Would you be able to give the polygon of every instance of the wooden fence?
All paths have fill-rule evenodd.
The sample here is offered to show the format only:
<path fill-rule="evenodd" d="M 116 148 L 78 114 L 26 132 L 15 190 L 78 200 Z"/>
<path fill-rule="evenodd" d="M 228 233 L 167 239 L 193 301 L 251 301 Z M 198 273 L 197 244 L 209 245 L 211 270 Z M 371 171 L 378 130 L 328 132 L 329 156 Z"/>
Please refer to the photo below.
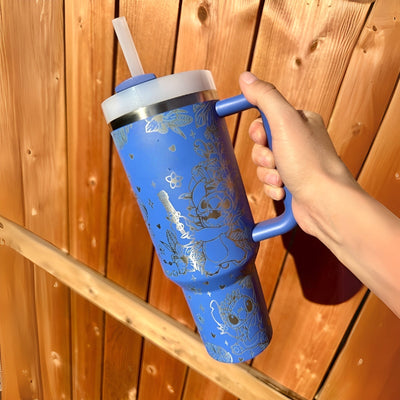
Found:
<path fill-rule="evenodd" d="M 0 0 L 0 243 L 0 345 L 3 400 L 37 399 L 116 400 L 178 399 L 185 400 L 282 399 L 333 400 L 374 399 L 392 400 L 400 397 L 400 321 L 347 271 L 322 244 L 299 231 L 263 242 L 256 261 L 274 330 L 273 343 L 249 365 L 229 366 L 210 361 L 194 333 L 195 325 L 180 290 L 164 276 L 122 167 L 112 143 L 99 105 L 129 73 L 113 33 L 111 19 L 123 15 L 127 18 L 145 70 L 159 76 L 203 67 L 212 71 L 221 99 L 239 93 L 238 75 L 247 69 L 274 83 L 295 107 L 321 113 L 339 154 L 363 187 L 400 217 L 400 84 L 400 0 L 100 0 Z M 226 118 L 255 220 L 275 216 L 275 205 L 264 196 L 250 159 L 251 143 L 247 134 L 248 125 L 257 115 L 254 110 Z M 155 339 L 165 330 L 170 340 Z"/>

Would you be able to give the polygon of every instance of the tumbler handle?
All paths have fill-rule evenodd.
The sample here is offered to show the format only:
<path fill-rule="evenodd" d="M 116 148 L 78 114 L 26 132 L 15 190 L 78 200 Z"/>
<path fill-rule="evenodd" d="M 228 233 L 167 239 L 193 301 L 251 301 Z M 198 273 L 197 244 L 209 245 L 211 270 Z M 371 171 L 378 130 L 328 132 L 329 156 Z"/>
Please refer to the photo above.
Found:
<path fill-rule="evenodd" d="M 282 214 L 269 220 L 263 221 L 255 225 L 252 232 L 252 239 L 257 242 L 266 239 L 286 233 L 296 226 L 296 222 L 292 210 L 292 196 L 288 189 L 284 186 L 285 193 L 285 197 L 283 201 L 285 209 Z M 256 106 L 248 102 L 246 98 L 242 95 L 238 95 L 233 97 L 218 101 L 215 106 L 216 112 L 220 118 L 251 108 L 257 108 Z M 269 124 L 263 112 L 258 109 L 261 114 L 265 131 L 266 131 L 269 146 L 272 150 L 272 138 Z"/>

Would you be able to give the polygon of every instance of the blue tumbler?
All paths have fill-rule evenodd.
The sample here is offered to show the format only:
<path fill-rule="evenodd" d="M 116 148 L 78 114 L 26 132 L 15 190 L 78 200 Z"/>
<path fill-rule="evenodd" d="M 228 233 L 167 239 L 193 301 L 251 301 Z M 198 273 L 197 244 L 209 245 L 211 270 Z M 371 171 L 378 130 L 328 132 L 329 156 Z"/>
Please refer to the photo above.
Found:
<path fill-rule="evenodd" d="M 112 130 L 112 137 L 136 197 L 164 272 L 168 278 L 181 287 L 208 353 L 217 360 L 228 363 L 244 362 L 254 357 L 266 348 L 271 340 L 272 329 L 255 264 L 259 241 L 287 232 L 296 225 L 291 208 L 291 194 L 286 190 L 284 214 L 255 225 L 250 209 L 229 135 L 223 117 L 253 107 L 242 95 L 219 101 L 211 73 L 206 70 L 195 70 L 157 78 L 152 73 L 128 79 L 116 88 L 116 94 L 104 101 L 102 106 L 105 117 Z M 268 122 L 263 115 L 265 127 L 271 144 Z"/>

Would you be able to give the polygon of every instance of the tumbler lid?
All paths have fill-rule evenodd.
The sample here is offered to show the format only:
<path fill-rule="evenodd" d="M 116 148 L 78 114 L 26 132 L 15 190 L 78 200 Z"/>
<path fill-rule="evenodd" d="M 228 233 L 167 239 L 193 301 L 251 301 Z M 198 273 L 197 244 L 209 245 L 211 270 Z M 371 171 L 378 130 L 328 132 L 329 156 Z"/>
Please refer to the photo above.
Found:
<path fill-rule="evenodd" d="M 120 117 L 135 110 L 168 100 L 194 93 L 216 89 L 211 72 L 207 70 L 193 70 L 165 76 L 155 79 L 151 79 L 128 88 L 117 93 L 105 100 L 102 104 L 103 111 L 107 124 Z"/>

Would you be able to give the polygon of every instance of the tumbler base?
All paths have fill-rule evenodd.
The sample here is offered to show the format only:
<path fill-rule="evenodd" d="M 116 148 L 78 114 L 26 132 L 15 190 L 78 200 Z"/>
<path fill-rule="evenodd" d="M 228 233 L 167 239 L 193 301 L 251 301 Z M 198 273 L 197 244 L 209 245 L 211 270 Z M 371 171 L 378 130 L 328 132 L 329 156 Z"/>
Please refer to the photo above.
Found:
<path fill-rule="evenodd" d="M 257 273 L 253 266 L 251 273 L 228 285 L 221 284 L 217 290 L 201 292 L 197 290 L 183 290 L 202 339 L 210 356 L 219 361 L 227 363 L 237 363 L 244 362 L 253 358 L 264 350 L 268 345 L 272 336 L 272 329 Z"/>

